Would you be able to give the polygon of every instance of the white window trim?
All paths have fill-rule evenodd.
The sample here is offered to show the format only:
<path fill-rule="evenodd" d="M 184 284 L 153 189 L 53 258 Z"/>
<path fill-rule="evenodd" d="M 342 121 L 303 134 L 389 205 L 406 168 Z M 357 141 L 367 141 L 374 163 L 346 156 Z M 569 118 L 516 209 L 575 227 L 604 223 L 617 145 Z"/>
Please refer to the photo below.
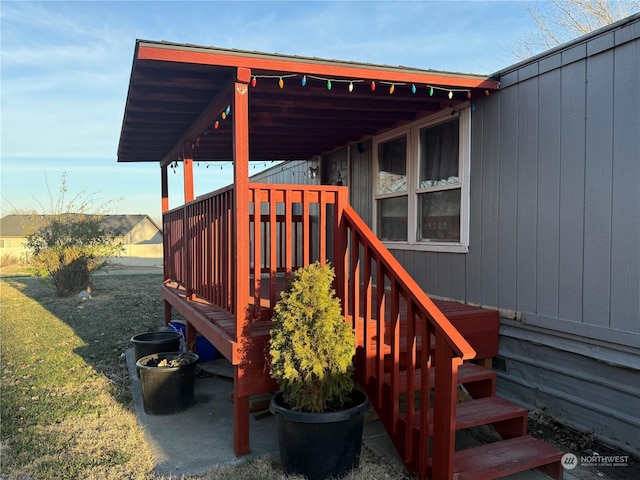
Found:
<path fill-rule="evenodd" d="M 407 241 L 382 241 L 388 249 L 460 253 L 469 253 L 470 175 L 471 137 L 471 109 L 468 102 L 457 107 L 456 112 L 459 116 L 460 123 L 459 134 L 459 171 L 461 194 L 460 225 L 460 242 L 417 241 L 417 216 L 418 194 L 426 190 L 418 188 L 419 150 L 419 132 L 421 128 L 443 122 L 451 116 L 451 110 L 443 111 L 399 128 L 391 130 L 373 138 L 372 148 L 373 158 L 373 221 L 374 231 L 378 232 L 377 217 L 378 199 L 400 196 L 399 192 L 392 194 L 377 194 L 378 178 L 378 144 L 404 135 L 407 139 L 407 157 L 406 161 L 407 175 L 408 218 L 414 220 L 408 228 Z M 443 186 L 442 190 L 449 188 Z"/>

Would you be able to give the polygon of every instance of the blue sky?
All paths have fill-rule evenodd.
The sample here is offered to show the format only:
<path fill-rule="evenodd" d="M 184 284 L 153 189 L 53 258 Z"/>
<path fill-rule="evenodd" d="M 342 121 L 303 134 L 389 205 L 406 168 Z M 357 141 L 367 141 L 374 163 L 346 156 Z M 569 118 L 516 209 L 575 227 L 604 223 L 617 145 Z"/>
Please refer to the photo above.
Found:
<path fill-rule="evenodd" d="M 136 38 L 251 50 L 470 73 L 489 74 L 517 62 L 509 46 L 535 28 L 518 2 L 500 1 L 340 1 L 281 1 L 190 2 L 148 1 L 133 2 L 117 1 L 36 2 L 3 0 L 0 4 L 1 54 L 1 165 L 1 216 L 31 207 L 41 212 L 49 206 L 49 196 L 57 197 L 62 175 L 65 171 L 70 195 L 85 190 L 99 202 L 112 201 L 111 213 L 145 213 L 160 219 L 160 177 L 158 164 L 117 164 L 116 155 Z M 195 168 L 197 195 L 231 183 L 231 165 L 222 170 Z M 182 199 L 181 174 L 170 174 L 170 198 L 172 208 Z"/>

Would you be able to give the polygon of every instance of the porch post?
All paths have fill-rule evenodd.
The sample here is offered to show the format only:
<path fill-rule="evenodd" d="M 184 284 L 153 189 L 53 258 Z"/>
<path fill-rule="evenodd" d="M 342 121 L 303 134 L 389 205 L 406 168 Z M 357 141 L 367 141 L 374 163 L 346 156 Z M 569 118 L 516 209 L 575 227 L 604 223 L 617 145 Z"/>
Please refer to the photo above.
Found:
<path fill-rule="evenodd" d="M 348 191 L 347 187 L 339 187 L 337 194 L 336 202 L 334 206 L 334 228 L 333 248 L 334 256 L 333 265 L 335 273 L 335 288 L 340 298 L 344 315 L 346 319 L 350 311 L 348 290 L 349 261 L 348 254 L 348 231 L 343 214 L 345 206 L 348 205 Z"/>
<path fill-rule="evenodd" d="M 248 313 L 250 258 L 249 231 L 249 209 L 248 200 L 249 182 L 248 178 L 249 170 L 248 86 L 250 79 L 250 69 L 239 67 L 235 84 L 232 110 L 233 124 L 234 195 L 233 224 L 233 292 L 233 308 L 236 318 L 236 338 L 241 352 L 245 351 L 245 336 L 249 334 Z M 239 364 L 234 365 L 234 451 L 237 456 L 249 454 L 249 396 L 239 396 L 244 376 L 245 361 L 241 358 Z"/>
<path fill-rule="evenodd" d="M 194 198 L 194 188 L 193 165 L 193 156 L 191 143 L 187 142 L 184 142 L 183 153 L 184 184 L 184 199 L 185 203 L 191 202 Z"/>
<path fill-rule="evenodd" d="M 169 209 L 168 186 L 168 164 L 161 164 L 161 194 L 162 200 L 161 200 L 163 231 L 163 237 L 165 232 L 164 221 L 164 215 Z M 171 322 L 172 318 L 172 309 L 171 305 L 168 301 L 164 300 L 164 322 L 166 327 Z M 163 262 L 164 281 L 168 281 L 167 266 L 166 262 L 167 260 L 167 256 L 164 252 L 167 247 L 166 243 L 166 239 L 163 239 Z"/>
<path fill-rule="evenodd" d="M 183 174 L 184 196 L 184 218 L 183 222 L 184 230 L 184 247 L 183 251 L 185 256 L 184 260 L 186 297 L 188 301 L 194 299 L 192 268 L 193 263 L 199 260 L 191 258 L 192 254 L 190 249 L 191 241 L 188 210 L 186 204 L 194 199 L 193 157 L 191 143 L 184 141 L 183 148 Z M 193 325 L 187 321 L 186 324 L 186 347 L 188 351 L 194 351 L 196 342 L 197 331 Z"/>
<path fill-rule="evenodd" d="M 161 188 L 162 202 L 161 206 L 162 210 L 161 210 L 163 214 L 169 210 L 169 205 L 168 182 L 168 165 L 161 165 Z"/>

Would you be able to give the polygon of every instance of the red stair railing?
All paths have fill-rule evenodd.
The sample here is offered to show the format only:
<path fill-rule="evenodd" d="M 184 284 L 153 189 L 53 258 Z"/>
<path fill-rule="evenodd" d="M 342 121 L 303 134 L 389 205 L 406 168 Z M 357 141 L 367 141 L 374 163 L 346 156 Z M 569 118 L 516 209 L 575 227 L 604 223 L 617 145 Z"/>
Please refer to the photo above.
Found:
<path fill-rule="evenodd" d="M 349 281 L 339 286 L 345 314 L 353 321 L 360 353 L 357 362 L 359 379 L 367 391 L 378 414 L 407 466 L 421 478 L 452 479 L 454 471 L 456 394 L 458 368 L 464 360 L 474 358 L 475 352 L 467 342 L 350 206 L 345 206 L 340 224 L 340 236 L 348 239 L 349 248 L 340 259 L 340 269 L 348 273 Z M 419 425 L 415 411 L 417 400 L 412 393 L 419 387 L 420 391 Z M 432 428 L 434 441 L 430 455 L 429 433 Z M 400 405 L 401 391 L 405 393 L 403 413 Z M 434 392 L 433 410 L 431 414 L 430 391 Z M 407 318 L 405 326 L 401 327 L 400 318 Z M 432 386 L 432 369 L 436 370 Z"/>

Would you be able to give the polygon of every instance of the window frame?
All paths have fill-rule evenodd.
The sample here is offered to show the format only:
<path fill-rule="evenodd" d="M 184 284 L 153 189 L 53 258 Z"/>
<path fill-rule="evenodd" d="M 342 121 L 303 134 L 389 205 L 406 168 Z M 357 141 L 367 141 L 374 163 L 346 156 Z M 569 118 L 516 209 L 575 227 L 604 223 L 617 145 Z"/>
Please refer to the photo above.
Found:
<path fill-rule="evenodd" d="M 420 150 L 420 129 L 452 120 L 452 110 L 446 110 L 376 136 L 372 138 L 373 170 L 372 186 L 373 198 L 373 229 L 379 236 L 378 223 L 378 200 L 403 196 L 408 196 L 407 223 L 407 241 L 394 241 L 382 240 L 385 245 L 391 249 L 459 253 L 469 253 L 470 171 L 471 143 L 471 107 L 466 103 L 457 107 L 453 113 L 459 120 L 459 162 L 458 166 L 459 184 L 419 188 Z M 460 188 L 460 242 L 450 242 L 427 240 L 418 240 L 418 203 L 421 194 Z M 378 189 L 379 164 L 378 157 L 378 145 L 402 136 L 406 136 L 406 159 L 407 191 L 379 194 Z"/>

